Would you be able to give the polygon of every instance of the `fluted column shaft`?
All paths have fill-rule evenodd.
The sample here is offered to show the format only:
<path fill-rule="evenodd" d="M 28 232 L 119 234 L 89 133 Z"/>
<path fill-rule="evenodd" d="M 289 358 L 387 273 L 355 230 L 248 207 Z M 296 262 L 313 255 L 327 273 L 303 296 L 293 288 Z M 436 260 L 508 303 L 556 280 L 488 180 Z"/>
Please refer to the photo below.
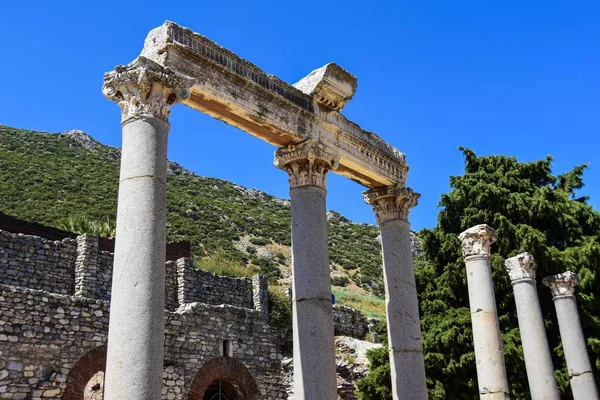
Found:
<path fill-rule="evenodd" d="M 523 253 L 506 260 L 505 264 L 512 283 L 517 312 L 520 336 L 522 344 L 530 392 L 532 400 L 557 400 L 561 398 L 558 390 L 544 323 L 536 286 L 535 273 L 535 264 L 532 256 L 528 253 Z"/>
<path fill-rule="evenodd" d="M 578 311 L 575 294 L 575 288 L 578 284 L 577 274 L 570 272 L 564 273 L 544 278 L 542 283 L 551 288 L 558 321 L 560 335 L 569 374 L 572 393 L 575 400 L 599 400 L 598 393 L 590 361 Z"/>
<path fill-rule="evenodd" d="M 383 189 L 371 190 L 364 193 L 365 201 L 374 207 L 381 235 L 386 305 L 386 312 L 392 386 L 392 395 L 394 400 L 407 399 L 405 400 L 427 399 L 427 391 L 417 292 L 413 265 L 410 232 L 410 225 L 407 219 L 409 210 L 416 205 L 419 195 L 410 189 L 396 186 Z"/>
<path fill-rule="evenodd" d="M 502 348 L 502 341 L 499 326 L 490 262 L 490 247 L 496 238 L 495 231 L 486 225 L 478 225 L 463 232 L 459 237 L 463 244 L 463 255 L 465 259 L 475 354 L 480 399 L 491 400 L 509 399 L 509 394 L 504 358 Z"/>
<path fill-rule="evenodd" d="M 297 145 L 278 150 L 275 155 L 275 165 L 289 173 L 290 177 L 290 188 L 292 223 L 293 333 L 294 383 L 294 399 L 311 400 L 336 399 L 337 393 L 333 314 L 332 304 L 328 247 L 328 227 L 326 209 L 325 174 L 338 166 L 338 157 L 328 153 L 312 139 Z"/>
<path fill-rule="evenodd" d="M 115 71 L 106 74 L 103 91 L 109 99 L 117 101 L 122 111 L 122 129 L 123 137 L 117 215 L 117 229 L 114 260 L 104 399 L 109 400 L 125 399 L 136 400 L 161 399 L 164 343 L 164 315 L 166 228 L 166 183 L 168 120 L 170 105 L 179 98 L 187 96 L 186 80 L 180 79 L 154 62 L 140 57 L 130 65 L 117 67 Z"/>

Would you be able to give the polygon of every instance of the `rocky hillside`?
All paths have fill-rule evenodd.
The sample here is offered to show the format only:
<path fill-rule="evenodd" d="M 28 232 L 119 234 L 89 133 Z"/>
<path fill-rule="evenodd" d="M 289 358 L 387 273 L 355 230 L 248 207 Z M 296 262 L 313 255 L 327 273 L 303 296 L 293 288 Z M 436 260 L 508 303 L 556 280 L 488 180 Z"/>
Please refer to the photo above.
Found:
<path fill-rule="evenodd" d="M 84 215 L 93 219 L 115 218 L 120 150 L 100 143 L 81 131 L 70 131 L 64 134 L 53 134 L 16 129 L 0 125 L 0 211 L 20 218 L 57 227 L 69 216 Z M 192 243 L 194 255 L 199 258 L 217 254 L 245 267 L 250 267 L 284 283 L 289 279 L 290 265 L 290 218 L 289 201 L 277 198 L 258 190 L 248 189 L 223 180 L 199 176 L 170 161 L 168 183 L 168 237 L 170 241 L 187 240 Z M 355 290 L 382 295 L 382 273 L 377 229 L 374 225 L 353 223 L 334 211 L 328 212 L 332 282 L 338 286 L 347 286 Z"/>

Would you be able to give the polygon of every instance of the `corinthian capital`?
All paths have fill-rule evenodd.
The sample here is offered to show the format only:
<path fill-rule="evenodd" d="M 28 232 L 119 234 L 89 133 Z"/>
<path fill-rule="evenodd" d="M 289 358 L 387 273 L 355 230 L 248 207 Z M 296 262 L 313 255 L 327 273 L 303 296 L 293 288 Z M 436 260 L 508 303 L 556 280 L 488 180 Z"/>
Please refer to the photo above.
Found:
<path fill-rule="evenodd" d="M 505 260 L 505 266 L 511 280 L 513 282 L 530 279 L 535 280 L 535 271 L 536 265 L 533 257 L 530 253 L 525 252 L 513 257 L 509 258 Z"/>
<path fill-rule="evenodd" d="M 290 188 L 313 185 L 326 189 L 326 173 L 331 170 L 335 170 L 339 165 L 339 156 L 327 152 L 324 147 L 313 139 L 308 139 L 299 144 L 295 144 L 276 150 L 274 161 L 275 166 L 288 172 L 289 176 Z"/>
<path fill-rule="evenodd" d="M 550 276 L 543 278 L 542 282 L 546 286 L 550 288 L 553 298 L 571 296 L 575 294 L 575 287 L 579 284 L 578 278 L 576 273 L 569 271 L 559 274 Z"/>
<path fill-rule="evenodd" d="M 491 252 L 491 244 L 496 241 L 496 233 L 494 229 L 485 224 L 480 224 L 466 230 L 459 235 L 459 238 L 462 242 L 462 251 L 464 257 L 479 255 L 485 255 L 490 256 Z"/>
<path fill-rule="evenodd" d="M 395 185 L 380 189 L 373 189 L 363 192 L 363 196 L 366 203 L 372 206 L 376 216 L 377 222 L 380 224 L 388 220 L 400 219 L 401 220 L 407 220 L 410 208 L 417 206 L 420 194 L 409 188 L 403 187 L 399 185 Z"/>
<path fill-rule="evenodd" d="M 178 74 L 145 57 L 140 56 L 130 64 L 117 66 L 114 71 L 108 72 L 104 75 L 104 81 L 102 89 L 103 94 L 110 100 L 117 101 L 122 113 L 122 124 L 137 119 L 147 117 L 154 117 L 168 123 L 171 105 L 189 97 L 189 89 L 193 83 L 192 79 Z"/>

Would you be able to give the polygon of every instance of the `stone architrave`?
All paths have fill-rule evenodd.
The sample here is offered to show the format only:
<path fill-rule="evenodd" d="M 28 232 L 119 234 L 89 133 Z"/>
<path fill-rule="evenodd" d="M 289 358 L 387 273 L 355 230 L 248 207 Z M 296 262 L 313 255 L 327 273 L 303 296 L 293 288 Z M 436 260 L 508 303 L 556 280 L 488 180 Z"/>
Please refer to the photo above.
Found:
<path fill-rule="evenodd" d="M 560 334 L 570 378 L 571 389 L 574 400 L 599 400 L 598 393 L 589 357 L 576 303 L 575 288 L 578 284 L 578 278 L 575 273 L 568 271 L 564 273 L 543 278 L 543 284 L 550 288 L 556 310 Z"/>
<path fill-rule="evenodd" d="M 417 205 L 420 195 L 411 189 L 397 185 L 364 192 L 364 200 L 374 208 L 381 235 L 386 303 L 386 310 L 392 384 L 392 394 L 394 400 L 402 399 L 411 400 L 428 398 L 427 392 L 418 302 L 411 248 L 410 227 L 408 220 L 409 209 Z"/>
<path fill-rule="evenodd" d="M 274 164 L 289 173 L 292 221 L 293 315 L 294 398 L 305 400 L 335 399 L 337 395 L 333 313 L 332 309 L 328 241 L 328 228 L 326 212 L 326 173 L 339 165 L 339 158 L 328 151 L 314 140 L 310 139 L 299 144 L 280 149 L 275 152 Z"/>
<path fill-rule="evenodd" d="M 164 339 L 166 218 L 166 186 L 168 121 L 171 105 L 188 97 L 191 80 L 175 73 L 144 57 L 140 57 L 129 65 L 116 67 L 114 71 L 105 74 L 102 91 L 108 99 L 118 102 L 122 116 L 121 122 L 123 139 L 118 199 L 117 224 L 108 343 L 104 399 L 109 400 L 125 399 L 132 400 L 161 399 Z"/>
<path fill-rule="evenodd" d="M 490 246 L 496 239 L 496 232 L 487 225 L 481 224 L 468 229 L 460 234 L 459 238 L 462 242 L 462 251 L 465 259 L 469 299 L 471 314 L 479 393 L 482 400 L 509 399 L 509 393 L 498 318 L 490 262 Z"/>
<path fill-rule="evenodd" d="M 535 271 L 535 263 L 532 255 L 526 252 L 505 260 L 505 266 L 512 283 L 517 312 L 520 333 L 531 396 L 532 400 L 557 400 L 561 398 L 558 390 L 544 323 L 536 286 Z"/>

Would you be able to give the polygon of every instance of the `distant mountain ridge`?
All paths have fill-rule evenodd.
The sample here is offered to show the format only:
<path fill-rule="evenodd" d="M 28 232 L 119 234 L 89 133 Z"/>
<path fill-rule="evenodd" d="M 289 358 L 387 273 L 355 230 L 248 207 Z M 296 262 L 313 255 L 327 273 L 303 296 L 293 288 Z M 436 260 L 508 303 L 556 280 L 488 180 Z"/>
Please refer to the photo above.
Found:
<path fill-rule="evenodd" d="M 119 168 L 120 149 L 102 144 L 83 131 L 71 130 L 63 134 L 54 134 L 18 129 L 0 125 L 0 211 L 27 220 L 57 227 L 69 215 L 85 214 L 91 218 L 115 218 Z M 199 257 L 219 252 L 248 265 L 253 265 L 274 278 L 289 278 L 290 260 L 287 254 L 291 243 L 289 200 L 279 199 L 260 190 L 248 189 L 220 179 L 199 176 L 170 160 L 168 164 L 167 226 L 169 241 L 189 240 L 192 244 L 193 253 Z M 333 282 L 343 286 L 348 285 L 379 295 L 383 292 L 381 261 L 377 226 L 353 223 L 335 211 L 328 211 L 330 252 Z M 414 237 L 414 251 L 420 252 L 420 242 Z"/>

